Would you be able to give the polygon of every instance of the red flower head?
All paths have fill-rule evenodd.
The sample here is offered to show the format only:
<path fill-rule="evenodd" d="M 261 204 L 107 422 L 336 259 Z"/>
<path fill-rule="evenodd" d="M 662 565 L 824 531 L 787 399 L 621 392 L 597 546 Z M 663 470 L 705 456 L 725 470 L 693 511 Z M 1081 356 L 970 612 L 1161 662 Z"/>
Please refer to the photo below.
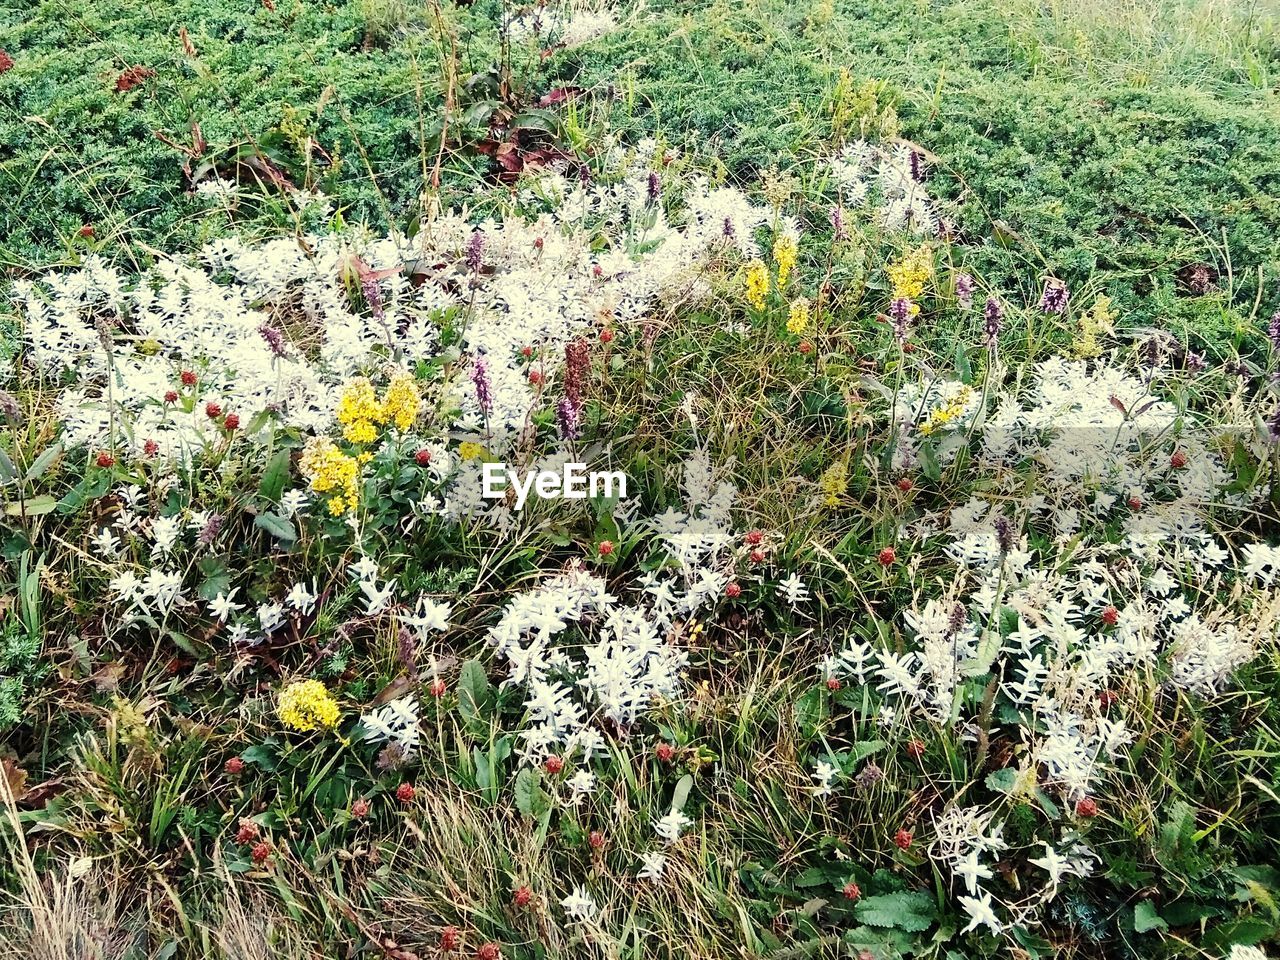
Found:
<path fill-rule="evenodd" d="M 414 457 L 415 463 L 421 467 L 426 467 L 431 461 L 431 451 L 426 448 L 420 448 L 415 452 Z"/>
<path fill-rule="evenodd" d="M 476 960 L 500 960 L 501 954 L 498 944 L 493 942 L 489 942 L 478 947 L 475 954 Z"/>
<path fill-rule="evenodd" d="M 520 352 L 521 356 L 527 359 L 532 357 L 533 351 L 532 346 L 527 345 L 522 347 Z"/>
<path fill-rule="evenodd" d="M 352 803 L 351 810 L 351 815 L 357 819 L 362 819 L 368 815 L 371 806 L 368 800 L 364 798 L 359 798 Z"/>
<path fill-rule="evenodd" d="M 260 838 L 260 831 L 258 825 L 252 821 L 246 818 L 242 818 L 239 822 L 237 832 L 235 836 L 235 843 L 242 845 L 256 843 Z"/>
<path fill-rule="evenodd" d="M 514 890 L 512 904 L 518 908 L 522 908 L 528 905 L 532 899 L 532 891 L 527 885 L 523 885 Z"/>
<path fill-rule="evenodd" d="M 205 405 L 205 415 L 211 419 L 216 419 L 222 415 L 222 409 L 220 404 L 211 401 Z"/>
<path fill-rule="evenodd" d="M 592 273 L 595 278 L 600 278 L 603 274 L 603 270 L 600 264 L 595 264 L 592 269 Z"/>
<path fill-rule="evenodd" d="M 878 557 L 878 562 L 883 566 L 887 567 L 893 564 L 896 560 L 896 550 L 892 547 L 886 547 L 879 552 Z"/>
<path fill-rule="evenodd" d="M 233 776 L 238 776 L 243 772 L 245 765 L 243 760 L 239 757 L 232 757 L 225 762 L 224 769 L 227 774 Z"/>
<path fill-rule="evenodd" d="M 446 681 L 439 677 L 434 677 L 428 686 L 428 691 L 431 696 L 435 698 L 439 698 L 443 696 L 447 689 Z"/>
<path fill-rule="evenodd" d="M 195 372 L 188 369 L 181 370 L 180 378 L 181 382 L 184 386 L 194 386 L 197 382 L 197 376 Z"/>
<path fill-rule="evenodd" d="M 414 799 L 416 792 L 414 786 L 408 782 L 402 782 L 396 789 L 395 796 L 400 802 L 406 804 L 411 803 Z"/>
<path fill-rule="evenodd" d="M 895 834 L 893 840 L 894 844 L 901 849 L 906 850 L 910 848 L 913 841 L 913 833 L 905 829 L 899 829 Z"/>
<path fill-rule="evenodd" d="M 592 830 L 589 835 L 588 842 L 592 848 L 598 850 L 603 848 L 605 844 L 605 837 L 602 831 L 598 830 Z"/>
<path fill-rule="evenodd" d="M 1114 605 L 1109 605 L 1102 611 L 1101 618 L 1103 623 L 1109 626 L 1114 626 L 1118 623 L 1119 611 Z"/>
<path fill-rule="evenodd" d="M 909 756 L 913 759 L 919 760 L 924 755 L 926 748 L 925 743 L 918 739 L 913 739 L 907 745 L 906 750 Z"/>
<path fill-rule="evenodd" d="M 1171 466 L 1175 469 L 1182 469 L 1188 464 L 1188 456 L 1182 450 L 1177 450 L 1172 455 L 1170 460 Z"/>
<path fill-rule="evenodd" d="M 266 841 L 261 841 L 252 846 L 251 855 L 253 862 L 260 865 L 266 862 L 270 857 L 271 853 L 271 849 L 269 845 Z"/>
<path fill-rule="evenodd" d="M 7 52 L 0 48 L 0 75 L 12 69 L 15 63 L 11 56 Z"/>
<path fill-rule="evenodd" d="M 856 882 L 850 881 L 843 888 L 842 892 L 845 898 L 850 901 L 855 901 L 859 899 L 861 895 L 861 891 Z"/>
<path fill-rule="evenodd" d="M 1143 501 L 1138 496 L 1132 496 L 1127 500 L 1127 504 L 1130 509 L 1135 512 L 1140 511 L 1143 507 Z"/>
<path fill-rule="evenodd" d="M 441 931 L 440 946 L 441 950 L 447 952 L 455 950 L 459 947 L 460 941 L 460 932 L 457 927 L 451 926 L 447 926 Z"/>
<path fill-rule="evenodd" d="M 564 768 L 564 761 L 560 756 L 554 755 L 550 755 L 545 760 L 543 766 L 547 773 L 551 775 L 559 774 Z"/>
<path fill-rule="evenodd" d="M 826 685 L 827 689 L 834 692 L 840 690 L 842 686 L 841 682 L 838 678 L 833 676 L 828 678 L 826 681 Z"/>
<path fill-rule="evenodd" d="M 614 333 L 612 329 L 602 329 L 599 335 L 600 342 L 606 344 L 610 343 L 614 338 Z"/>
<path fill-rule="evenodd" d="M 90 224 L 84 224 L 79 228 L 78 235 L 83 238 L 93 238 L 95 235 L 95 228 Z"/>
<path fill-rule="evenodd" d="M 751 562 L 757 564 L 762 563 L 765 559 L 765 555 L 763 551 L 759 549 L 755 549 L 751 551 L 749 558 Z"/>
<path fill-rule="evenodd" d="M 544 246 L 544 239 L 541 237 L 537 237 L 534 242 L 534 246 L 536 250 L 542 250 Z"/>
<path fill-rule="evenodd" d="M 107 451 L 102 451 L 97 454 L 95 461 L 98 467 L 107 468 L 114 466 L 115 460 L 113 456 Z"/>
<path fill-rule="evenodd" d="M 599 556 L 604 557 L 611 555 L 614 551 L 614 545 L 612 541 L 604 540 L 599 543 L 597 549 Z"/>
<path fill-rule="evenodd" d="M 238 415 L 234 413 L 229 413 L 224 420 L 224 427 L 229 431 L 237 430 L 240 424 L 240 419 Z"/>
<path fill-rule="evenodd" d="M 538 386 L 544 382 L 545 378 L 544 374 L 539 370 L 531 370 L 528 375 L 528 380 L 531 385 Z"/>
<path fill-rule="evenodd" d="M 155 457 L 159 451 L 159 443 L 153 439 L 149 439 L 144 442 L 144 455 L 149 458 Z"/>
<path fill-rule="evenodd" d="M 813 349 L 812 343 L 806 340 L 807 341 L 801 341 L 798 346 L 798 351 L 803 355 L 807 355 L 811 353 Z"/>
<path fill-rule="evenodd" d="M 907 477 L 902 477 L 897 482 L 897 488 L 904 493 L 909 492 L 913 489 L 914 485 L 912 480 Z"/>
<path fill-rule="evenodd" d="M 1104 709 L 1108 709 L 1119 700 L 1119 696 L 1114 690 L 1107 689 L 1098 692 L 1098 698 L 1100 706 Z"/>
<path fill-rule="evenodd" d="M 176 403 L 179 398 L 179 394 L 173 390 L 169 390 L 164 393 L 164 403 L 171 404 Z"/>
<path fill-rule="evenodd" d="M 746 534 L 744 540 L 747 546 L 754 547 L 758 546 L 763 543 L 764 536 L 763 532 L 757 529 L 753 529 Z"/>
<path fill-rule="evenodd" d="M 676 751 L 675 746 L 669 743 L 663 742 L 657 745 L 655 749 L 655 755 L 660 762 L 666 763 L 670 763 L 674 758 Z"/>
<path fill-rule="evenodd" d="M 1096 801 L 1089 797 L 1084 797 L 1077 802 L 1075 809 L 1077 816 L 1084 818 L 1092 818 L 1098 816 L 1098 807 Z"/>
<path fill-rule="evenodd" d="M 735 599 L 741 596 L 742 590 L 741 585 L 736 582 L 730 582 L 725 589 L 725 596 L 731 599 Z"/>

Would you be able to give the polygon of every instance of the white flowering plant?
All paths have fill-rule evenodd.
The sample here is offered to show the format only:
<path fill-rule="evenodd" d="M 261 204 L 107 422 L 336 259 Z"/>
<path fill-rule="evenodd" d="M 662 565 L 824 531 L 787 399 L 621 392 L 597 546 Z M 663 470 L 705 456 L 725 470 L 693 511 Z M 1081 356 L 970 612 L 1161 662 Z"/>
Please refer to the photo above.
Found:
<path fill-rule="evenodd" d="M 852 139 L 836 128 L 818 157 L 738 186 L 657 141 L 606 137 L 452 211 L 428 197 L 411 234 L 334 223 L 287 238 L 223 238 L 134 267 L 98 254 L 13 284 L 22 347 L 1 397 L 0 670 L 10 885 L 33 911 L 54 872 L 79 880 L 109 862 L 112 902 L 89 904 L 99 928 L 146 951 L 235 956 L 230 932 L 249 904 L 294 956 L 797 956 L 1246 956 L 1275 935 L 1280 584 L 1278 320 L 1211 364 L 1168 331 L 1127 330 L 1101 290 L 1074 290 L 1039 272 L 1021 289 L 997 289 L 964 268 L 969 251 L 929 188 L 930 154 L 898 138 Z M 486 463 L 553 471 L 572 461 L 627 474 L 629 495 L 569 500 L 483 495 Z M 613 10 L 566 5 L 515 13 L 506 25 L 521 48 L 578 47 L 618 27 Z M 200 194 L 225 199 L 235 186 L 216 182 Z"/>

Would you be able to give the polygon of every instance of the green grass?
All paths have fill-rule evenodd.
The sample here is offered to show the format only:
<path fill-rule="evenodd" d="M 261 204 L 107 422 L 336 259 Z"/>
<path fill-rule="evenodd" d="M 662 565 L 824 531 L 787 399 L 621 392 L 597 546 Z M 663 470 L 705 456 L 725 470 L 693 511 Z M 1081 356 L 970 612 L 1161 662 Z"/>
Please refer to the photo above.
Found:
<path fill-rule="evenodd" d="M 1002 286 L 1033 285 L 1041 272 L 1109 291 L 1132 326 L 1157 324 L 1194 334 L 1220 355 L 1259 301 L 1269 314 L 1280 269 L 1280 120 L 1276 4 L 1189 0 L 1132 0 L 1125 4 L 899 0 L 723 3 L 656 0 L 603 41 L 547 59 L 513 63 L 518 83 L 537 96 L 558 83 L 578 83 L 608 102 L 609 124 L 630 136 L 655 135 L 723 161 L 727 175 L 742 178 L 816 149 L 830 133 L 830 95 L 843 68 L 857 81 L 883 79 L 905 135 L 936 155 L 932 188 L 955 203 L 955 227 L 984 276 Z M 433 156 L 422 136 L 443 104 L 442 52 L 455 44 L 462 81 L 499 57 L 495 26 L 503 6 L 487 0 L 460 9 L 446 3 L 438 19 L 424 2 L 253 3 L 140 0 L 45 0 L 34 8 L 0 13 L 0 43 L 17 62 L 0 80 L 0 180 L 8 195 L 0 258 L 9 275 L 73 258 L 91 246 L 111 256 L 146 258 L 140 243 L 163 248 L 192 244 L 227 229 L 184 189 L 181 152 L 157 137 L 189 146 L 194 122 L 208 143 L 203 160 L 261 149 L 301 183 L 316 184 L 338 199 L 347 221 L 367 221 L 379 228 L 410 223 Z M 267 199 L 236 212 L 242 228 L 279 231 L 294 225 L 281 203 Z M 469 195 L 482 167 L 473 158 L 452 164 L 444 179 L 447 203 Z M 157 75 L 128 93 L 115 93 L 115 78 L 128 66 L 148 66 Z M 1187 271 L 1200 263 L 1209 267 L 1208 295 L 1187 289 Z M 186 56 L 178 34 L 184 27 L 198 56 Z M 96 241 L 76 237 L 83 224 L 95 227 Z"/>

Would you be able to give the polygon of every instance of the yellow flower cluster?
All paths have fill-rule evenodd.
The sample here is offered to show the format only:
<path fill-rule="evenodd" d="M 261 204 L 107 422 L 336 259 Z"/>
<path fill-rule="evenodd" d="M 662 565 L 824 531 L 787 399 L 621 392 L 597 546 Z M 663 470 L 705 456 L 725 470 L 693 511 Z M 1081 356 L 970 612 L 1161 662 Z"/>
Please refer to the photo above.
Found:
<path fill-rule="evenodd" d="M 972 395 L 972 389 L 966 385 L 961 384 L 953 397 L 929 415 L 919 426 L 919 433 L 924 436 L 928 436 L 954 422 L 963 412 Z"/>
<path fill-rule="evenodd" d="M 764 262 L 758 259 L 754 259 L 747 265 L 745 277 L 746 295 L 748 301 L 752 307 L 758 310 L 763 309 L 765 305 L 765 299 L 769 291 L 770 279 L 768 270 Z"/>
<path fill-rule="evenodd" d="M 328 501 L 329 512 L 335 517 L 355 508 L 359 500 L 359 487 L 358 482 L 360 469 L 358 460 L 343 453 L 332 440 L 326 437 L 316 437 L 309 440 L 300 459 L 300 467 L 313 492 L 324 494 L 335 494 Z"/>
<path fill-rule="evenodd" d="M 422 402 L 413 375 L 399 371 L 392 377 L 383 397 L 380 401 L 371 382 L 365 377 L 356 377 L 344 387 L 335 415 L 343 428 L 343 436 L 351 442 L 366 444 L 376 439 L 378 427 L 392 421 L 401 430 L 409 430 L 416 418 Z"/>
<path fill-rule="evenodd" d="M 298 732 L 309 732 L 318 729 L 332 730 L 339 723 L 340 711 L 336 701 L 322 681 L 313 680 L 293 681 L 280 692 L 277 713 L 282 725 Z"/>
<path fill-rule="evenodd" d="M 773 245 L 772 254 L 777 267 L 777 282 L 780 289 L 786 286 L 790 273 L 794 268 L 797 260 L 798 248 L 798 241 L 795 235 L 785 230 L 777 236 Z"/>
<path fill-rule="evenodd" d="M 848 473 L 847 466 L 842 462 L 837 462 L 828 467 L 819 478 L 819 487 L 823 495 L 823 501 L 826 506 L 831 507 L 838 505 L 840 498 L 845 494 L 848 482 Z"/>
<path fill-rule="evenodd" d="M 810 304 L 806 298 L 798 298 L 791 304 L 787 327 L 788 332 L 794 335 L 801 335 L 807 330 L 810 318 Z"/>
<path fill-rule="evenodd" d="M 419 412 L 421 401 L 416 382 L 413 376 L 402 371 L 393 375 L 386 390 L 383 402 L 383 411 L 386 419 L 394 423 L 399 430 L 406 431 L 411 428 Z"/>
<path fill-rule="evenodd" d="M 925 283 L 933 273 L 933 262 L 932 253 L 925 244 L 906 254 L 898 263 L 888 265 L 886 270 L 892 289 L 892 299 L 905 298 L 915 300 L 923 294 Z"/>
<path fill-rule="evenodd" d="M 385 412 L 372 384 L 367 378 L 357 377 L 348 383 L 343 390 L 336 409 L 337 420 L 343 425 L 343 436 L 353 443 L 369 443 L 376 439 L 378 426 L 386 421 Z"/>
<path fill-rule="evenodd" d="M 1110 298 L 1104 294 L 1097 297 L 1091 309 L 1080 315 L 1080 335 L 1072 350 L 1078 358 L 1085 359 L 1099 356 L 1103 352 L 1098 339 L 1099 333 L 1113 333 L 1116 314 L 1111 308 Z"/>
<path fill-rule="evenodd" d="M 487 452 L 482 444 L 472 441 L 463 441 L 458 446 L 457 451 L 460 458 L 464 461 L 471 461 L 483 459 L 487 456 Z"/>

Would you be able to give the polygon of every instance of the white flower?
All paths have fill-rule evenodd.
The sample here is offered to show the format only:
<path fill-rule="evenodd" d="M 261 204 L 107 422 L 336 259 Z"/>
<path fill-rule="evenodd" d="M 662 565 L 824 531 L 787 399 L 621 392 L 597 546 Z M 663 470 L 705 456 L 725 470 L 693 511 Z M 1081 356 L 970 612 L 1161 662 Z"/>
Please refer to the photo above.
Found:
<path fill-rule="evenodd" d="M 790 606 L 794 608 L 809 597 L 809 593 L 807 587 L 799 577 L 794 573 L 778 583 L 777 588 L 778 595 L 786 600 Z"/>
<path fill-rule="evenodd" d="M 361 579 L 360 588 L 365 596 L 366 606 L 366 614 L 374 616 L 384 611 L 393 599 L 396 580 L 389 581 L 384 587 L 379 588 L 373 579 Z"/>
<path fill-rule="evenodd" d="M 667 858 L 661 851 L 648 851 L 641 854 L 642 867 L 636 876 L 640 879 L 646 879 L 656 882 L 662 878 L 667 862 Z"/>
<path fill-rule="evenodd" d="M 314 608 L 316 597 L 305 584 L 300 582 L 295 584 L 286 598 L 286 602 L 299 613 L 305 616 L 310 614 Z"/>
<path fill-rule="evenodd" d="M 560 904 L 570 919 L 575 922 L 588 922 L 594 919 L 598 912 L 598 907 L 584 886 L 578 886 L 561 900 Z"/>
<path fill-rule="evenodd" d="M 361 717 L 361 724 L 365 729 L 364 739 L 375 741 L 390 741 L 399 746 L 407 756 L 418 748 L 420 737 L 417 700 L 412 694 L 392 701 Z"/>
<path fill-rule="evenodd" d="M 993 934 L 997 934 L 1001 931 L 1002 926 L 992 908 L 992 899 L 990 894 L 984 891 L 977 897 L 963 895 L 959 897 L 959 902 L 971 919 L 961 932 L 967 933 L 982 925 L 987 926 Z"/>
<path fill-rule="evenodd" d="M 405 622 L 424 635 L 430 631 L 438 631 L 443 632 L 449 629 L 449 619 L 451 612 L 451 605 L 447 603 L 438 603 L 432 600 L 424 594 L 418 598 L 415 615 L 404 617 Z"/>
<path fill-rule="evenodd" d="M 817 786 L 814 788 L 815 796 L 822 797 L 830 795 L 833 791 L 832 782 L 839 772 L 838 768 L 825 761 L 817 761 L 812 776 L 817 782 Z"/>
<path fill-rule="evenodd" d="M 993 875 L 990 867 L 980 863 L 978 849 L 972 849 L 961 861 L 954 866 L 954 871 L 956 875 L 963 879 L 968 893 L 972 895 L 978 888 L 978 879 L 991 879 Z"/>
<path fill-rule="evenodd" d="M 586 769 L 580 769 L 569 779 L 568 784 L 572 792 L 572 800 L 576 802 L 596 789 L 597 779 L 594 773 Z"/>
<path fill-rule="evenodd" d="M 291 516 L 295 514 L 307 503 L 308 497 L 307 493 L 303 490 L 299 489 L 293 489 L 286 492 L 282 495 L 280 504 L 282 512 L 287 516 Z"/>
<path fill-rule="evenodd" d="M 683 830 L 691 825 L 692 821 L 681 812 L 673 809 L 663 817 L 654 822 L 655 833 L 662 839 L 668 843 L 673 843 L 678 840 Z"/>
<path fill-rule="evenodd" d="M 235 603 L 233 599 L 238 589 L 234 588 L 228 593 L 220 593 L 208 605 L 211 614 L 217 619 L 224 622 L 229 619 L 232 614 L 243 609 L 243 605 Z"/>

